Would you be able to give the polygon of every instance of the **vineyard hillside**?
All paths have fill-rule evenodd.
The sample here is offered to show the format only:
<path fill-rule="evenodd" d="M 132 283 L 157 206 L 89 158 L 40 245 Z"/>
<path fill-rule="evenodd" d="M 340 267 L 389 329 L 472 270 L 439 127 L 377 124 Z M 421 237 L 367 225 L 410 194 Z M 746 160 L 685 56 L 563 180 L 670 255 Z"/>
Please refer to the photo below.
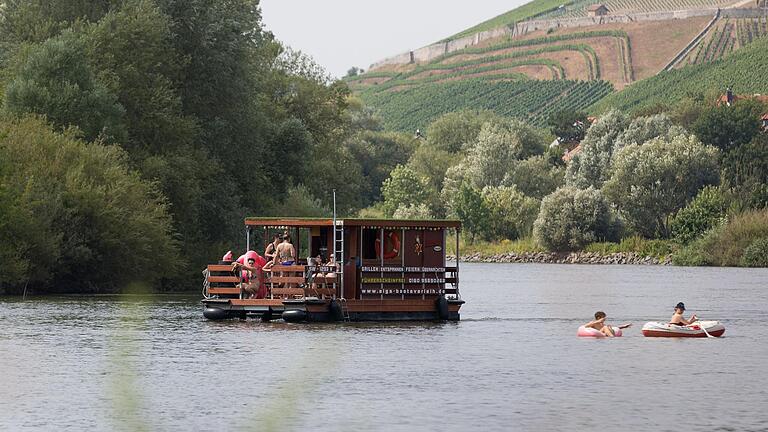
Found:
<path fill-rule="evenodd" d="M 731 86 L 735 94 L 768 94 L 768 58 L 768 38 L 763 38 L 752 43 L 742 49 L 711 63 L 688 66 L 678 70 L 673 70 L 637 83 L 621 91 L 608 96 L 593 106 L 591 110 L 598 113 L 614 108 L 625 110 L 635 110 L 673 103 L 686 97 L 698 95 L 709 96 L 723 92 L 726 87 Z"/>
<path fill-rule="evenodd" d="M 423 122 L 443 112 L 474 108 L 486 108 L 541 125 L 547 113 L 567 108 L 584 109 L 616 90 L 634 87 L 641 81 L 666 71 L 714 62 L 759 40 L 768 34 L 768 11 L 754 8 L 755 0 L 608 0 L 601 2 L 609 9 L 606 16 L 586 17 L 588 7 L 599 2 L 590 0 L 557 1 L 535 0 L 510 12 L 483 23 L 444 41 L 377 62 L 365 73 L 344 78 L 350 88 L 381 112 L 388 127 L 404 130 L 427 126 Z M 526 89 L 538 88 L 547 98 L 527 98 Z"/>

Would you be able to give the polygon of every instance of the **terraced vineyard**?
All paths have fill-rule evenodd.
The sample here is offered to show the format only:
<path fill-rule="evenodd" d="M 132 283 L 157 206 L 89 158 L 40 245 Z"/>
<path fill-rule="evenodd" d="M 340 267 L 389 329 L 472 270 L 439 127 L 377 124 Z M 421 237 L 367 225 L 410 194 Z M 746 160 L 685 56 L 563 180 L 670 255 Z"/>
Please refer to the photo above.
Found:
<path fill-rule="evenodd" d="M 597 101 L 613 91 L 612 85 L 604 81 L 582 81 L 560 80 L 547 81 L 527 80 L 501 81 L 492 77 L 481 77 L 452 82 L 416 86 L 399 91 L 364 92 L 360 95 L 366 103 L 378 108 L 388 129 L 411 132 L 419 128 L 424 128 L 441 114 L 468 109 L 487 109 L 502 115 L 523 119 L 542 126 L 547 115 L 555 110 L 567 108 L 581 109 Z"/>
<path fill-rule="evenodd" d="M 638 82 L 620 92 L 608 96 L 593 106 L 591 110 L 598 113 L 613 108 L 632 110 L 660 105 L 669 105 L 690 95 L 724 92 L 726 86 L 731 86 L 736 94 L 768 94 L 768 54 L 768 38 L 762 38 L 731 54 L 715 62 L 698 65 L 693 65 L 680 69 L 662 73 L 657 76 Z"/>
<path fill-rule="evenodd" d="M 713 8 L 730 6 L 739 2 L 735 0 L 573 0 L 569 1 L 557 0 L 534 0 L 513 10 L 477 25 L 448 38 L 450 40 L 468 36 L 478 32 L 489 30 L 522 21 L 534 19 L 551 19 L 583 17 L 587 15 L 587 7 L 593 4 L 601 3 L 606 5 L 611 13 L 648 12 L 705 8 Z"/>
<path fill-rule="evenodd" d="M 758 39 L 768 35 L 768 17 L 762 17 L 760 18 L 730 19 L 723 20 L 715 26 L 707 37 L 703 39 L 681 64 L 681 66 L 688 64 L 700 64 L 716 60 L 732 52 L 736 49 L 743 47 Z"/>

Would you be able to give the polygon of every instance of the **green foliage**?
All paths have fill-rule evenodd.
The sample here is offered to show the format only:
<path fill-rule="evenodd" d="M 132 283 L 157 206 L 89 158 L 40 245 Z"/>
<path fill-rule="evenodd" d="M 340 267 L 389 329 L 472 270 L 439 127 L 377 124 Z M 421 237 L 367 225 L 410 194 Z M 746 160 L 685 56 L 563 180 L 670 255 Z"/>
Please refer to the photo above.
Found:
<path fill-rule="evenodd" d="M 538 214 L 540 201 L 526 196 L 514 187 L 501 186 L 499 187 L 485 187 L 482 191 L 482 197 L 489 212 L 489 219 L 483 237 L 490 240 L 497 240 L 508 239 L 513 240 L 531 235 L 533 224 Z"/>
<path fill-rule="evenodd" d="M 459 188 L 451 205 L 454 215 L 462 221 L 463 226 L 470 234 L 470 241 L 474 242 L 476 235 L 481 234 L 487 230 L 487 225 L 490 220 L 490 212 L 483 198 L 481 191 L 464 182 Z"/>
<path fill-rule="evenodd" d="M 451 153 L 456 153 L 469 146 L 474 143 L 484 124 L 491 121 L 496 122 L 502 120 L 490 111 L 459 111 L 455 112 L 450 112 L 439 117 L 430 124 L 427 129 L 427 144 L 431 147 Z"/>
<path fill-rule="evenodd" d="M 725 105 L 718 107 L 712 107 L 705 110 L 693 125 L 692 130 L 704 144 L 715 146 L 725 153 L 751 141 L 760 132 L 760 117 L 767 108 L 756 102 L 750 101 L 741 101 L 730 107 Z"/>
<path fill-rule="evenodd" d="M 382 194 L 384 198 L 384 210 L 389 217 L 401 206 L 408 206 L 424 204 L 428 197 L 428 187 L 426 179 L 421 177 L 408 167 L 403 165 L 398 165 L 392 172 L 389 178 L 385 180 L 382 186 Z"/>
<path fill-rule="evenodd" d="M 663 72 L 656 76 L 634 83 L 620 92 L 607 96 L 589 110 L 598 113 L 605 112 L 611 109 L 634 110 L 661 104 L 669 105 L 695 94 L 713 92 L 723 94 L 726 86 L 731 85 L 736 94 L 768 94 L 768 81 L 761 78 L 768 75 L 768 39 L 762 38 L 715 62 L 699 65 L 694 65 L 668 72 Z"/>
<path fill-rule="evenodd" d="M 553 192 L 564 184 L 564 178 L 565 168 L 551 165 L 550 161 L 544 156 L 535 156 L 530 158 L 513 162 L 502 183 L 504 185 L 514 185 L 525 195 L 539 199 Z"/>
<path fill-rule="evenodd" d="M 427 205 L 422 203 L 420 204 L 400 205 L 394 212 L 392 217 L 395 219 L 411 219 L 422 220 L 433 219 L 432 213 Z"/>
<path fill-rule="evenodd" d="M 748 143 L 739 146 L 728 152 L 723 156 L 722 167 L 723 182 L 730 187 L 735 188 L 744 195 L 750 195 L 755 191 L 759 191 L 760 185 L 768 183 L 768 135 L 764 134 L 760 134 Z"/>
<path fill-rule="evenodd" d="M 727 209 L 729 204 L 721 189 L 716 187 L 708 186 L 701 190 L 698 194 L 688 205 L 677 212 L 670 224 L 671 234 L 679 243 L 686 244 L 701 236 L 704 233 L 724 223 Z"/>
<path fill-rule="evenodd" d="M 15 115 L 34 114 L 45 115 L 49 120 L 61 128 L 76 126 L 83 132 L 86 139 L 91 140 L 101 136 L 109 140 L 118 141 L 124 137 L 123 109 L 114 95 L 95 79 L 86 59 L 84 46 L 77 36 L 71 33 L 67 33 L 31 49 L 27 57 L 22 59 L 16 76 L 9 84 L 5 92 L 4 111 Z"/>
<path fill-rule="evenodd" d="M 580 142 L 584 138 L 586 131 L 589 126 L 589 122 L 586 113 L 582 111 L 560 110 L 551 114 L 547 120 L 547 125 L 553 135 L 565 142 Z"/>
<path fill-rule="evenodd" d="M 765 259 L 765 243 L 764 239 L 768 238 L 768 208 L 763 210 L 747 211 L 734 217 L 725 225 L 709 231 L 703 236 L 690 244 L 674 256 L 674 263 L 680 265 L 750 266 L 759 266 Z"/>
<path fill-rule="evenodd" d="M 613 91 L 612 85 L 604 81 L 570 81 L 566 80 L 548 81 L 506 81 L 496 82 L 482 78 L 472 78 L 460 81 L 422 85 L 398 91 L 384 91 L 376 93 L 363 92 L 360 97 L 367 103 L 379 109 L 384 120 L 384 124 L 388 129 L 409 132 L 424 128 L 442 115 L 459 110 L 489 110 L 498 115 L 532 121 L 533 125 L 542 125 L 550 112 L 563 108 L 580 110 Z"/>
<path fill-rule="evenodd" d="M 678 136 L 670 140 L 657 138 L 643 145 L 626 147 L 617 154 L 612 174 L 604 189 L 607 197 L 618 207 L 620 214 L 634 231 L 649 238 L 661 237 L 666 239 L 669 235 L 669 220 L 672 214 L 681 208 L 698 193 L 702 187 L 719 183 L 718 161 L 718 151 L 714 147 L 702 145 L 695 137 Z"/>
<path fill-rule="evenodd" d="M 359 163 L 364 182 L 364 194 L 363 205 L 369 205 L 382 199 L 381 186 L 388 177 L 391 171 L 398 165 L 403 165 L 407 163 L 414 150 L 418 145 L 418 141 L 410 135 L 400 133 L 386 132 L 363 131 L 350 137 L 345 143 L 352 157 Z"/>
<path fill-rule="evenodd" d="M 533 234 L 536 241 L 549 250 L 558 251 L 567 251 L 578 250 L 590 243 L 610 239 L 612 228 L 612 219 L 608 205 L 600 190 L 592 188 L 582 190 L 571 187 L 563 187 L 543 199 L 538 216 L 534 224 Z"/>
<path fill-rule="evenodd" d="M 582 151 L 571 160 L 566 169 L 566 185 L 581 188 L 593 187 L 600 188 L 609 177 L 615 143 L 618 137 L 629 125 L 629 119 L 624 113 L 617 111 L 612 111 L 601 117 L 588 131 L 585 138 L 581 143 Z"/>
<path fill-rule="evenodd" d="M 483 31 L 488 30 L 528 19 L 540 14 L 557 9 L 564 2 L 561 0 L 534 0 L 510 11 L 461 32 L 449 38 L 449 40 L 456 39 Z M 572 2 L 566 2 L 567 5 Z"/>
<path fill-rule="evenodd" d="M 29 231 L 20 231 L 22 247 L 17 250 L 25 264 L 16 268 L 25 271 L 23 276 L 18 274 L 6 282 L 22 277 L 37 288 L 55 280 L 57 288 L 65 290 L 76 288 L 80 290 L 109 291 L 131 282 L 155 282 L 173 273 L 181 264 L 166 205 L 152 184 L 141 180 L 137 173 L 126 168 L 126 156 L 118 147 L 98 144 L 86 144 L 72 137 L 71 133 L 61 134 L 53 133 L 43 121 L 27 118 L 22 120 L 0 122 L 0 160 L 9 161 L 0 181 L 18 213 L 28 216 Z M 26 226 L 14 225 L 17 231 Z"/>
<path fill-rule="evenodd" d="M 644 117 L 635 118 L 629 125 L 615 140 L 613 152 L 617 152 L 623 148 L 632 145 L 641 145 L 655 138 L 661 137 L 670 140 L 677 136 L 685 135 L 686 131 L 681 126 L 674 124 L 670 117 L 665 114 L 657 114 Z"/>
<path fill-rule="evenodd" d="M 290 188 L 279 208 L 278 213 L 273 216 L 302 217 L 331 217 L 332 211 L 319 200 L 313 197 L 305 185 L 298 185 Z"/>
<path fill-rule="evenodd" d="M 754 240 L 744 251 L 740 262 L 740 266 L 745 267 L 768 267 L 768 237 L 764 237 Z"/>
<path fill-rule="evenodd" d="M 514 161 L 542 154 L 545 147 L 546 138 L 541 132 L 518 120 L 512 120 L 485 123 L 479 133 L 476 140 L 469 149 L 466 164 L 468 177 L 476 187 L 495 186 L 501 185 Z"/>

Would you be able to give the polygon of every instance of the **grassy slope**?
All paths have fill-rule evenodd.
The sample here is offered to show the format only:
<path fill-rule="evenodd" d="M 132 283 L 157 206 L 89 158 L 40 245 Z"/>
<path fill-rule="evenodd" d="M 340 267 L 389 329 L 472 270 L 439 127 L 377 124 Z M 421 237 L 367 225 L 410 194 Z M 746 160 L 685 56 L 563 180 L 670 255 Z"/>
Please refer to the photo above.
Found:
<path fill-rule="evenodd" d="M 669 104 L 682 99 L 689 95 L 704 94 L 714 91 L 723 92 L 729 84 L 737 94 L 768 94 L 768 37 L 757 41 L 713 63 L 689 66 L 661 74 L 635 83 L 620 92 L 608 96 L 594 105 L 591 110 L 598 113 L 614 108 L 625 110 L 634 110 L 662 104 Z"/>
<path fill-rule="evenodd" d="M 461 32 L 447 39 L 451 40 L 474 34 L 480 32 L 504 26 L 516 22 L 525 20 L 534 16 L 556 8 L 563 4 L 568 4 L 569 2 L 561 0 L 534 0 L 512 10 Z"/>

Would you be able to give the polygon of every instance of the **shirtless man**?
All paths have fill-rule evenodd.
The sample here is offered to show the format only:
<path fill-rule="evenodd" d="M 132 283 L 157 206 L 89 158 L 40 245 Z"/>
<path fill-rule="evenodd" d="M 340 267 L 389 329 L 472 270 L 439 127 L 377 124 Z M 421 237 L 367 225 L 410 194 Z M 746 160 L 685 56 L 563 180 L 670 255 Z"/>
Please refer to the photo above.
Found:
<path fill-rule="evenodd" d="M 591 328 L 595 329 L 601 332 L 606 336 L 611 337 L 615 336 L 614 332 L 610 325 L 605 325 L 606 315 L 603 311 L 599 311 L 594 314 L 595 320 L 592 321 L 584 325 L 584 327 Z M 622 329 L 630 327 L 633 324 L 629 323 L 618 326 L 619 329 Z"/>
<path fill-rule="evenodd" d="M 283 242 L 279 244 L 276 248 L 274 260 L 275 264 L 279 264 L 287 266 L 292 265 L 296 262 L 296 253 L 295 249 L 290 240 L 290 235 L 283 235 Z"/>
<path fill-rule="evenodd" d="M 689 325 L 693 323 L 698 319 L 695 314 L 691 315 L 690 319 L 686 320 L 683 315 L 685 311 L 685 306 L 683 302 L 679 302 L 675 307 L 675 311 L 668 324 L 682 326 Z"/>

